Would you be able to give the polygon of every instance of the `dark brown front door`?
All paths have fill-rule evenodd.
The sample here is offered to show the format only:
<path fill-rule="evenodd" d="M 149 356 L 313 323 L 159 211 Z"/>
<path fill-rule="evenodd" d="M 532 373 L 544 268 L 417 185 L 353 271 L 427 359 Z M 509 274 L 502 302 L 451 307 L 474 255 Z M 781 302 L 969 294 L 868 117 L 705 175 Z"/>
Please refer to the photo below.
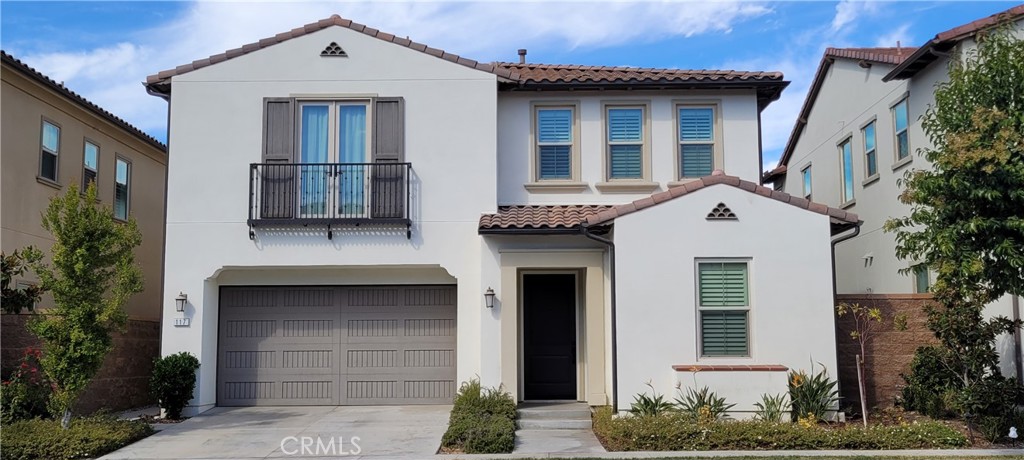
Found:
<path fill-rule="evenodd" d="M 576 400 L 576 283 L 574 274 L 523 274 L 524 375 L 524 397 L 528 400 L 552 400 L 563 399 Z"/>

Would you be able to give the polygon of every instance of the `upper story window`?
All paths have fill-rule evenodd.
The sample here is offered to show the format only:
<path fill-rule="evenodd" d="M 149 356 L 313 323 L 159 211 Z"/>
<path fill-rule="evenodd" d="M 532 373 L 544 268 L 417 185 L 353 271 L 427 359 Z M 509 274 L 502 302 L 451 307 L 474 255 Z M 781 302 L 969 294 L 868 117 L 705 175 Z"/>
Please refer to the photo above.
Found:
<path fill-rule="evenodd" d="M 50 181 L 57 182 L 58 178 L 59 151 L 60 141 L 60 127 L 46 120 L 42 120 L 41 141 L 40 164 L 39 176 Z"/>
<path fill-rule="evenodd" d="M 536 177 L 537 181 L 552 180 L 570 180 L 575 179 L 578 159 L 575 128 L 575 106 L 545 106 L 536 108 L 535 116 L 536 120 Z"/>
<path fill-rule="evenodd" d="M 811 165 L 809 165 L 804 168 L 801 171 L 802 190 L 804 198 L 810 200 L 812 199 L 812 172 Z"/>
<path fill-rule="evenodd" d="M 362 166 L 358 165 L 369 162 L 370 129 L 367 122 L 369 105 L 367 101 L 336 101 L 332 102 L 300 102 L 299 162 L 304 164 L 300 170 L 300 215 L 307 217 L 319 217 L 328 214 L 333 204 L 337 206 L 342 215 L 363 215 L 366 211 L 365 191 L 367 178 Z M 339 163 L 357 165 L 338 170 L 330 165 Z M 331 180 L 337 173 L 341 176 L 338 181 Z"/>
<path fill-rule="evenodd" d="M 878 171 L 877 166 L 876 143 L 875 121 L 871 121 L 861 129 L 864 146 L 864 158 L 867 178 L 871 178 L 877 175 Z"/>
<path fill-rule="evenodd" d="M 131 163 L 125 159 L 118 157 L 115 162 L 115 179 L 114 202 L 113 211 L 114 209 L 114 217 L 121 220 L 127 220 L 129 215 L 131 175 Z"/>
<path fill-rule="evenodd" d="M 851 139 L 848 138 L 839 145 L 841 179 L 842 183 L 841 192 L 841 203 L 845 204 L 851 202 L 854 198 L 854 182 L 853 163 Z"/>
<path fill-rule="evenodd" d="M 912 272 L 914 276 L 914 293 L 929 293 L 931 288 L 930 273 L 926 264 L 919 264 L 912 267 Z"/>
<path fill-rule="evenodd" d="M 749 356 L 749 320 L 748 316 L 750 308 L 749 295 L 748 262 L 708 262 L 697 263 L 698 307 L 700 319 L 701 356 L 709 357 L 726 356 Z"/>
<path fill-rule="evenodd" d="M 908 157 L 910 153 L 908 134 L 909 119 L 907 103 L 907 98 L 905 98 L 892 107 L 893 118 L 894 122 L 896 160 L 902 160 Z"/>
<path fill-rule="evenodd" d="M 630 106 L 628 107 L 608 107 L 606 111 L 607 117 L 607 154 L 608 176 L 609 180 L 622 179 L 642 179 L 644 175 L 645 129 L 645 106 Z"/>
<path fill-rule="evenodd" d="M 88 187 L 89 183 L 97 181 L 99 151 L 99 146 L 89 141 L 85 141 L 83 155 L 83 175 L 82 188 L 83 190 Z"/>
<path fill-rule="evenodd" d="M 715 168 L 715 163 L 716 152 L 720 147 L 716 145 L 715 107 L 709 106 L 677 106 L 679 145 L 679 177 L 684 178 L 693 178 L 707 176 L 711 174 Z"/>

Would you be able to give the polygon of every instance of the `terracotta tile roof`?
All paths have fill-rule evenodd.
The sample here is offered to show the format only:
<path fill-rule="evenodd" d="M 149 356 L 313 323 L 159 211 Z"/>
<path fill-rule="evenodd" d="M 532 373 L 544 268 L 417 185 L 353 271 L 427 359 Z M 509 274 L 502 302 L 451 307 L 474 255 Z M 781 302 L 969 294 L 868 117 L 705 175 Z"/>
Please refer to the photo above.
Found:
<path fill-rule="evenodd" d="M 759 185 L 753 182 L 743 180 L 737 177 L 725 175 L 720 171 L 716 171 L 713 175 L 704 177 L 653 195 L 649 197 L 603 210 L 594 215 L 587 217 L 585 225 L 589 226 L 605 224 L 615 219 L 652 206 L 680 197 L 709 186 L 721 184 L 729 185 L 740 189 L 830 217 L 832 222 L 838 224 L 857 224 L 861 221 L 856 214 L 810 201 L 801 197 L 794 196 Z"/>
<path fill-rule="evenodd" d="M 1010 21 L 1015 21 L 1024 17 L 1024 5 L 1017 5 L 1001 12 L 953 28 L 939 33 L 901 63 L 882 79 L 887 82 L 893 79 L 904 79 L 912 77 L 918 72 L 943 55 L 961 41 L 971 37 L 982 31 Z"/>
<path fill-rule="evenodd" d="M 508 69 L 500 68 L 494 64 L 482 63 L 469 59 L 388 33 L 343 18 L 338 15 L 332 15 L 331 17 L 300 27 L 218 54 L 148 76 L 145 85 L 167 93 L 170 77 L 182 74 L 262 49 L 285 41 L 312 33 L 334 26 L 344 27 L 384 41 L 402 46 L 481 71 L 493 73 L 508 80 L 517 80 L 518 76 Z"/>
<path fill-rule="evenodd" d="M 837 48 L 828 47 L 823 55 L 802 106 L 799 114 L 779 162 L 779 167 L 765 173 L 764 180 L 769 182 L 782 175 L 786 171 L 779 168 L 787 165 L 790 159 L 823 84 L 829 69 L 835 59 L 847 59 L 866 62 L 874 64 L 897 65 L 914 53 L 918 49 L 913 47 Z"/>
<path fill-rule="evenodd" d="M 569 229 L 577 227 L 589 217 L 596 215 L 600 212 L 613 208 L 612 206 L 602 205 L 557 205 L 553 206 L 533 205 L 523 205 L 521 206 L 507 206 L 499 207 L 498 213 L 482 215 L 479 222 L 479 230 L 514 229 Z"/>
<path fill-rule="evenodd" d="M 121 128 L 130 134 L 166 153 L 166 145 L 119 117 L 90 101 L 47 76 L 4 51 L 0 49 L 0 59 L 5 64 L 10 66 L 24 75 L 78 104 L 87 110 Z"/>
<path fill-rule="evenodd" d="M 692 70 L 657 68 L 647 68 L 528 63 L 522 64 L 517 63 L 497 62 L 497 67 L 519 75 L 519 80 L 524 83 L 599 83 L 622 82 L 665 82 L 688 81 L 783 81 L 783 74 L 779 72 L 756 72 L 725 70 Z"/>

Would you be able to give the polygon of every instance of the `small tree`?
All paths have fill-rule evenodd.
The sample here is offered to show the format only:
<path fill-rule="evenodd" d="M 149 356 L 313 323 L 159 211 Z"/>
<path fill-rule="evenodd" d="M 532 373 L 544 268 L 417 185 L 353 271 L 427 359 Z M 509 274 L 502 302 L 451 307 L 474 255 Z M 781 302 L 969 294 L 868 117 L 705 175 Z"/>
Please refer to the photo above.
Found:
<path fill-rule="evenodd" d="M 853 329 L 849 334 L 852 340 L 856 341 L 859 347 L 859 353 L 855 357 L 863 425 L 868 427 L 868 413 L 866 391 L 866 347 L 884 321 L 881 310 L 876 307 L 864 307 L 857 303 L 851 304 L 841 303 L 836 306 L 837 317 L 842 317 L 849 314 L 853 322 Z M 894 327 L 898 330 L 905 329 L 907 318 L 903 315 L 898 315 L 893 319 Z"/>
<path fill-rule="evenodd" d="M 2 280 L 0 280 L 0 302 L 4 313 L 17 314 L 24 310 L 33 311 L 43 292 L 42 287 L 35 285 L 18 289 L 16 285 L 12 286 L 13 279 L 26 273 L 31 265 L 38 262 L 42 259 L 42 253 L 30 245 L 22 250 L 15 250 L 10 255 L 0 252 L 0 272 L 2 272 Z"/>
<path fill-rule="evenodd" d="M 42 340 L 44 353 L 40 364 L 53 386 L 50 408 L 66 430 L 69 426 L 72 407 L 93 376 L 97 373 L 106 355 L 112 348 L 112 332 L 122 329 L 128 319 L 123 307 L 130 296 L 142 290 L 142 275 L 134 260 L 133 251 L 142 241 L 134 219 L 124 223 L 115 222 L 111 208 L 98 206 L 95 185 L 91 183 L 83 196 L 75 186 L 69 187 L 65 194 L 54 197 L 43 215 L 42 226 L 54 236 L 50 263 L 39 261 L 32 265 L 41 280 L 42 288 L 52 293 L 55 306 L 42 312 L 29 323 L 30 329 Z"/>
<path fill-rule="evenodd" d="M 977 35 L 978 48 L 950 60 L 949 81 L 936 85 L 934 106 L 926 111 L 921 123 L 934 148 L 921 150 L 934 169 L 908 171 L 900 182 L 905 188 L 899 199 L 912 207 L 908 216 L 887 221 L 886 230 L 896 233 L 898 257 L 922 261 L 938 274 L 932 290 L 937 304 L 927 308 L 928 326 L 937 336 L 943 352 L 934 354 L 956 379 L 953 383 L 960 415 L 969 418 L 994 403 L 986 387 L 1002 384 L 994 338 L 1018 329 L 1022 322 L 1001 317 L 984 319 L 983 308 L 1006 293 L 1024 295 L 1024 43 L 1007 28 Z"/>

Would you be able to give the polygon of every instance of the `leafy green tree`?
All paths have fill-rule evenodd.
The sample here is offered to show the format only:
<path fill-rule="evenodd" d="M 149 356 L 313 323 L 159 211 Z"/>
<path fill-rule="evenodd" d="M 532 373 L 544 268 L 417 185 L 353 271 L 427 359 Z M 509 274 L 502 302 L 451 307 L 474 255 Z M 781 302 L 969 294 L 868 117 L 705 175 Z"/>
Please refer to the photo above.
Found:
<path fill-rule="evenodd" d="M 922 126 L 933 146 L 920 151 L 933 166 L 931 170 L 909 170 L 900 182 L 905 188 L 899 199 L 912 207 L 909 215 L 886 222 L 887 231 L 895 232 L 898 257 L 924 262 L 938 274 L 932 290 L 936 303 L 927 309 L 929 327 L 935 334 L 944 352 L 935 354 L 956 378 L 959 412 L 964 416 L 977 415 L 978 408 L 989 407 L 991 402 L 977 399 L 993 393 L 982 388 L 1002 383 L 994 341 L 997 335 L 1014 332 L 1022 323 L 1002 317 L 984 319 L 984 307 L 1005 294 L 1024 294 L 1024 43 L 1006 27 L 978 36 L 978 47 L 951 59 L 948 82 L 937 84 L 934 104 L 922 117 Z"/>
<path fill-rule="evenodd" d="M 26 273 L 32 264 L 36 263 L 42 259 L 42 253 L 30 245 L 22 250 L 15 250 L 10 255 L 0 252 L 0 271 L 3 275 L 0 279 L 0 301 L 3 313 L 17 314 L 24 310 L 33 311 L 43 292 L 42 287 L 35 285 L 24 288 L 18 288 L 12 285 L 13 279 Z"/>
<path fill-rule="evenodd" d="M 83 196 L 75 186 L 70 186 L 66 193 L 53 198 L 43 216 L 43 227 L 53 235 L 54 241 L 51 252 L 51 262 L 38 261 L 32 266 L 40 278 L 42 287 L 52 294 L 55 307 L 43 311 L 29 323 L 30 329 L 42 340 L 44 352 L 40 364 L 53 386 L 50 408 L 54 415 L 60 418 L 65 429 L 69 426 L 72 407 L 83 390 L 102 365 L 103 359 L 113 346 L 111 333 L 122 329 L 128 319 L 123 307 L 130 296 L 142 290 L 142 275 L 134 260 L 133 250 L 141 243 L 141 236 L 133 219 L 123 223 L 116 222 L 109 207 L 98 205 L 95 184 L 90 184 Z"/>

